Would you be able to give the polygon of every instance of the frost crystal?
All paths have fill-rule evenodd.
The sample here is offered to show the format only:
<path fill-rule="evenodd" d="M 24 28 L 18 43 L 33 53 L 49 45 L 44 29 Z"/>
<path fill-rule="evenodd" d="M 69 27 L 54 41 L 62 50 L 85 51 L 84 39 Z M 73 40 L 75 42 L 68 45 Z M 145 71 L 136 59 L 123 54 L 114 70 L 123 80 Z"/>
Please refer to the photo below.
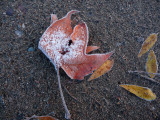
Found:
<path fill-rule="evenodd" d="M 42 37 L 39 44 L 39 47 L 52 62 L 56 65 L 61 66 L 61 64 L 64 60 L 64 62 L 69 61 L 74 58 L 76 58 L 76 57 L 81 55 L 83 50 L 83 48 L 79 48 L 84 44 L 84 41 L 78 39 L 78 38 L 73 42 L 70 37 L 67 37 L 65 33 L 63 31 L 57 30 L 59 31 L 54 31 L 50 36 L 50 33 L 45 33 Z"/>

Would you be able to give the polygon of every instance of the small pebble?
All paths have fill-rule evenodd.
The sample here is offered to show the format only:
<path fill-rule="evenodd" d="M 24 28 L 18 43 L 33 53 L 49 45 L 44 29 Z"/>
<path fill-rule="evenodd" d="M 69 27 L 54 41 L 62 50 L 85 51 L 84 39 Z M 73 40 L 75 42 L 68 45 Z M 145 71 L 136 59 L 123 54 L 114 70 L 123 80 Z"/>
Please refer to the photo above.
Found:
<path fill-rule="evenodd" d="M 137 42 L 142 43 L 144 42 L 144 38 L 140 37 L 139 36 L 136 40 Z"/>
<path fill-rule="evenodd" d="M 154 111 L 155 109 L 155 107 L 151 107 L 151 110 Z"/>
<path fill-rule="evenodd" d="M 27 11 L 27 10 L 24 5 L 23 6 L 22 4 L 18 6 L 18 8 L 24 15 Z"/>
<path fill-rule="evenodd" d="M 11 16 L 13 15 L 13 10 L 14 9 L 10 8 L 6 11 L 6 15 Z"/>
<path fill-rule="evenodd" d="M 123 42 L 117 42 L 116 45 L 117 47 L 122 46 L 126 45 L 125 44 L 124 40 Z"/>
<path fill-rule="evenodd" d="M 4 107 L 5 105 L 5 104 L 1 96 L 0 97 L 0 106 Z"/>
<path fill-rule="evenodd" d="M 48 114 L 50 116 L 55 116 L 55 111 L 54 113 L 53 111 Z"/>
<path fill-rule="evenodd" d="M 23 22 L 22 26 L 23 30 L 25 28 L 25 24 Z"/>
<path fill-rule="evenodd" d="M 35 49 L 33 47 L 29 47 L 28 50 L 28 52 L 33 52 Z"/>
<path fill-rule="evenodd" d="M 21 37 L 23 34 L 23 32 L 18 30 L 15 30 L 15 34 L 19 37 Z"/>

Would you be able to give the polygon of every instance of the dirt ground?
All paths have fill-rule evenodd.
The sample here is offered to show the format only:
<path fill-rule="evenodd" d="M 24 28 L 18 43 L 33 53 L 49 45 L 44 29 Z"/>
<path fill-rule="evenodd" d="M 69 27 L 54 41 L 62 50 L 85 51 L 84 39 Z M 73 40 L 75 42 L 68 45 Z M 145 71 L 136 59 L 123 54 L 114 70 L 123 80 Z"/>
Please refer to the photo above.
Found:
<path fill-rule="evenodd" d="M 57 14 L 58 18 L 63 17 L 69 11 L 75 9 L 82 12 L 72 16 L 76 18 L 80 18 L 87 23 L 89 30 L 89 45 L 96 45 L 102 48 L 92 53 L 103 53 L 111 51 L 115 49 L 115 53 L 113 56 L 115 63 L 111 71 L 97 79 L 90 82 L 87 81 L 88 77 L 87 75 L 83 81 L 72 80 L 67 76 L 63 70 L 60 70 L 61 78 L 65 99 L 72 116 L 72 120 L 156 120 L 160 120 L 160 85 L 137 75 L 128 73 L 128 70 L 140 70 L 145 71 L 145 65 L 148 53 L 139 58 L 137 56 L 142 43 L 151 33 L 160 33 L 160 0 L 76 0 L 7 0 L 1 0 L 0 3 L 0 65 L 0 120 L 24 120 L 25 117 L 34 115 L 45 115 L 49 114 L 61 120 L 64 120 L 64 111 L 59 92 L 56 72 L 54 67 L 44 54 L 37 48 L 39 39 L 50 23 L 50 14 L 52 13 Z M 149 102 L 141 99 L 119 87 L 119 84 L 132 84 L 151 88 L 157 96 L 156 100 Z M 158 35 L 158 40 L 153 48 L 157 57 L 157 60 L 160 67 L 160 35 Z M 155 79 L 159 79 L 157 76 Z"/>

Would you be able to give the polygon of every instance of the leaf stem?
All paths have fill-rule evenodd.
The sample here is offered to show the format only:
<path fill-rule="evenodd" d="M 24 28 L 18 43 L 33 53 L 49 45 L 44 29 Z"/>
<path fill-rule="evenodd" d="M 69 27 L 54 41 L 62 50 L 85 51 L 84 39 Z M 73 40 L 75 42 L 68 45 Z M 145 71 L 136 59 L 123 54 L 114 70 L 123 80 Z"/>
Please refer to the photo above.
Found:
<path fill-rule="evenodd" d="M 62 90 L 60 79 L 59 70 L 59 68 L 57 68 L 57 73 L 58 81 L 59 89 L 62 101 L 65 111 L 65 117 L 66 119 L 70 119 L 71 117 L 71 115 L 67 107 L 64 97 Z"/>
<path fill-rule="evenodd" d="M 132 73 L 140 73 L 144 74 L 142 73 L 147 74 L 153 74 L 159 76 L 160 76 L 160 73 L 153 73 L 142 71 L 137 71 L 139 70 L 133 71 L 128 70 L 130 71 L 127 72 Z"/>

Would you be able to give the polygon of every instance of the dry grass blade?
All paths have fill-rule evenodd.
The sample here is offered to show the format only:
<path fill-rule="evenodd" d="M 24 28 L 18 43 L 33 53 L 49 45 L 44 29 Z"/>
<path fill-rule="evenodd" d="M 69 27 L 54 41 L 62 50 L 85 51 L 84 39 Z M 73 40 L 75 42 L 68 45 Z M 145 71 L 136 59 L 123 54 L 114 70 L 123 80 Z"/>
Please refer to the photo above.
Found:
<path fill-rule="evenodd" d="M 157 63 L 156 56 L 153 50 L 151 50 L 148 56 L 147 62 L 146 65 L 146 70 L 151 78 L 154 78 L 155 76 L 156 75 L 151 73 L 157 73 L 158 67 Z"/>
<path fill-rule="evenodd" d="M 68 91 L 66 87 L 63 86 L 65 90 L 68 94 L 68 95 L 78 102 L 82 104 L 82 102 L 81 102 Z"/>
<path fill-rule="evenodd" d="M 110 71 L 114 63 L 114 60 L 106 60 L 96 71 L 92 74 L 88 80 L 89 81 L 90 81 L 99 77 L 109 71 Z"/>
<path fill-rule="evenodd" d="M 149 101 L 155 100 L 156 99 L 156 95 L 151 91 L 151 89 L 144 87 L 133 85 L 123 84 L 125 85 L 120 85 L 120 87 L 122 87 L 128 91 L 134 94 L 142 99 Z"/>
<path fill-rule="evenodd" d="M 146 39 L 142 45 L 141 49 L 138 55 L 138 57 L 140 57 L 145 53 L 151 48 L 152 48 L 152 47 L 155 43 L 157 40 L 157 35 L 158 34 L 154 33 L 152 34 Z"/>

